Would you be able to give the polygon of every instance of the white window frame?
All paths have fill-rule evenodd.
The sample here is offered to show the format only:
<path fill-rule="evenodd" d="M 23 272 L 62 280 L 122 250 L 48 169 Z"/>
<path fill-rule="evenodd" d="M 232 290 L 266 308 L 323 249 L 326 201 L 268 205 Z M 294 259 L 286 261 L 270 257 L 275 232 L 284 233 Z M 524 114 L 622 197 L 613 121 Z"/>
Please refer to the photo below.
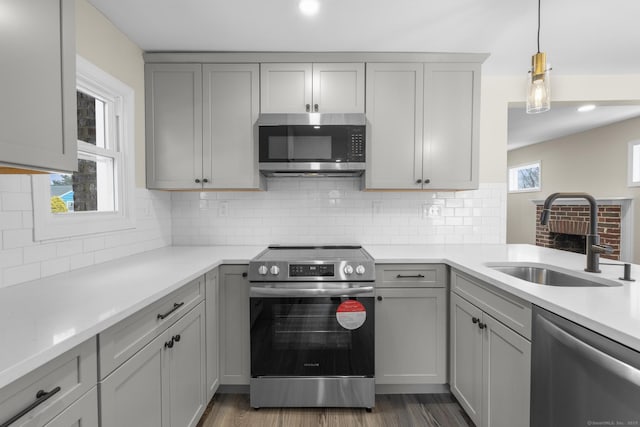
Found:
<path fill-rule="evenodd" d="M 640 187 L 640 140 L 635 140 L 628 143 L 628 187 Z"/>
<path fill-rule="evenodd" d="M 507 178 L 508 192 L 511 193 L 518 193 L 537 192 L 541 191 L 542 183 L 542 174 L 541 161 L 533 161 L 525 164 L 521 164 L 508 167 L 508 174 Z M 517 179 L 518 171 L 522 169 L 526 169 L 531 168 L 537 166 L 539 169 L 539 183 L 538 187 L 520 189 L 516 188 L 512 188 L 512 183 L 513 185 L 515 179 L 515 184 L 517 187 Z"/>
<path fill-rule="evenodd" d="M 87 235 L 135 228 L 134 183 L 134 143 L 135 139 L 134 124 L 134 90 L 119 80 L 115 78 L 80 56 L 76 56 L 76 84 L 78 90 L 104 98 L 113 100 L 115 107 L 115 129 L 117 149 L 115 155 L 114 185 L 117 193 L 115 212 L 76 212 L 65 214 L 52 214 L 50 200 L 50 179 L 48 174 L 32 176 L 32 185 L 34 224 L 34 239 L 38 241 Z M 78 146 L 79 151 L 83 145 L 80 140 Z"/>

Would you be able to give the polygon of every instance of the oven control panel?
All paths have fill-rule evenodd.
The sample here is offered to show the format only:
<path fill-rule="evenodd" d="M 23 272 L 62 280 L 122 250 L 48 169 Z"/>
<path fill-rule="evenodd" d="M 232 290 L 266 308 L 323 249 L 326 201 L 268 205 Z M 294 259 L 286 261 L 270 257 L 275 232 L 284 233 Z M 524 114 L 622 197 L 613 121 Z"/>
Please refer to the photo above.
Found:
<path fill-rule="evenodd" d="M 289 264 L 289 277 L 335 277 L 335 268 L 334 264 Z"/>

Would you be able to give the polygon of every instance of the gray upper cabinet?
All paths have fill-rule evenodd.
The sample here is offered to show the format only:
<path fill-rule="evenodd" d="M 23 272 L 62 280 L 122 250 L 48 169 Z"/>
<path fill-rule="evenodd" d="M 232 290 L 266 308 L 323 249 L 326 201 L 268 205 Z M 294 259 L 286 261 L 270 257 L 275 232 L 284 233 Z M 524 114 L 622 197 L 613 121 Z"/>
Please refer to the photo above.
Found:
<path fill-rule="evenodd" d="M 257 154 L 255 146 L 255 125 L 259 111 L 258 64 L 206 64 L 154 63 L 145 65 L 146 104 L 147 172 L 147 187 L 155 189 L 256 189 L 261 185 L 257 169 Z"/>
<path fill-rule="evenodd" d="M 333 113 L 364 113 L 364 80 L 365 76 L 364 63 L 264 63 L 261 66 L 261 113 L 303 113 L 310 112 Z"/>
<path fill-rule="evenodd" d="M 259 175 L 257 169 L 258 155 L 255 142 L 255 124 L 259 114 L 259 64 L 204 64 L 203 69 L 204 109 L 203 113 L 204 127 L 203 135 L 204 141 L 203 150 L 204 176 L 209 176 L 209 182 L 204 184 L 205 188 L 226 188 L 249 189 L 259 187 Z"/>
<path fill-rule="evenodd" d="M 146 64 L 145 69 L 146 115 L 146 161 L 147 187 L 155 189 L 197 189 L 202 187 L 202 179 L 209 179 L 203 175 L 202 102 L 202 66 L 198 64 Z"/>
<path fill-rule="evenodd" d="M 478 187 L 478 124 L 480 84 L 480 63 L 367 63 L 367 117 L 369 125 L 367 131 L 367 166 L 366 187 L 372 189 L 473 189 Z"/>
<path fill-rule="evenodd" d="M 11 13 L 11 25 L 4 25 L 0 45 L 2 77 L 0 81 L 0 91 L 2 98 L 0 105 L 0 172 L 11 172 L 10 168 L 23 169 L 38 169 L 56 171 L 71 171 L 77 168 L 75 65 L 75 4 L 73 0 L 50 1 L 46 0 L 3 0 L 2 6 Z"/>

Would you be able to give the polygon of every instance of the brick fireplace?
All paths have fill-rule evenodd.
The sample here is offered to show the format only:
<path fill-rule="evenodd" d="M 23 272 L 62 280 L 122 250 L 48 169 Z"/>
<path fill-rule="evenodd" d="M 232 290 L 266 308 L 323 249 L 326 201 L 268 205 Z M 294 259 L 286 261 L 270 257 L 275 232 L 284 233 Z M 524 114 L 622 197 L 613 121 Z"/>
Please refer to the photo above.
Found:
<path fill-rule="evenodd" d="M 586 253 L 586 236 L 589 231 L 589 206 L 579 200 L 559 201 L 553 204 L 548 225 L 540 225 L 539 220 L 542 210 L 543 201 L 536 201 L 536 245 L 580 253 Z M 597 226 L 601 244 L 613 247 L 613 254 L 602 254 L 601 257 L 617 260 L 629 259 L 625 252 L 628 250 L 623 233 L 630 235 L 631 230 L 623 230 L 627 222 L 625 217 L 630 205 L 630 199 L 598 200 Z"/>

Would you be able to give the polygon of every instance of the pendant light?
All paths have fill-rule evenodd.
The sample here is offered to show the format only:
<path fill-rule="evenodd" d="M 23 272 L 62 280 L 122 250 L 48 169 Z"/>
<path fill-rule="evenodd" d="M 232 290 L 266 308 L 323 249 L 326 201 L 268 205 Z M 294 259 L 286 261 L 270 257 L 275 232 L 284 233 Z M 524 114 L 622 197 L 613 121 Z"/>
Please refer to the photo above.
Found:
<path fill-rule="evenodd" d="M 546 54 L 540 51 L 540 15 L 541 9 L 540 4 L 541 0 L 538 0 L 538 16 L 537 39 L 537 53 L 532 56 L 532 67 L 529 72 L 530 76 L 528 80 L 528 86 L 526 104 L 526 114 L 533 114 L 545 112 L 550 109 L 550 79 L 549 72 L 552 68 L 547 68 L 546 61 Z"/>

